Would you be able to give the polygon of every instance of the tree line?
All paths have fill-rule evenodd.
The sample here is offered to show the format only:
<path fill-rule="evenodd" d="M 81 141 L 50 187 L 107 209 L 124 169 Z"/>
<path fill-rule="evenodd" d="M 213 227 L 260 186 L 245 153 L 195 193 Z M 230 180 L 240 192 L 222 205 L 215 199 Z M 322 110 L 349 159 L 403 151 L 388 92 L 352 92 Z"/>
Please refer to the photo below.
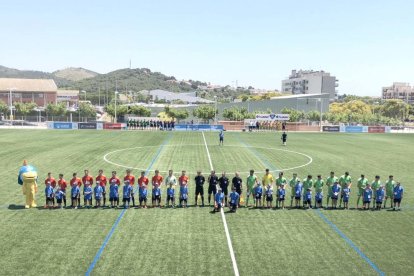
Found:
<path fill-rule="evenodd" d="M 380 124 L 393 125 L 398 125 L 405 121 L 414 121 L 414 106 L 408 104 L 401 100 L 387 100 L 376 102 L 368 102 L 360 98 L 355 98 L 355 95 L 348 98 L 344 98 L 339 102 L 335 102 L 330 104 L 328 112 L 322 114 L 322 120 L 336 124 L 343 123 Z M 96 111 L 93 106 L 87 103 L 80 103 L 79 108 L 74 111 L 68 110 L 65 103 L 59 103 L 57 104 L 48 104 L 44 112 L 46 116 L 66 116 L 71 112 L 80 116 L 92 118 L 96 116 Z M 222 110 L 222 117 L 227 120 L 236 121 L 241 121 L 245 119 L 254 119 L 256 115 L 262 113 L 271 113 L 273 110 L 257 110 L 250 112 L 244 107 L 233 107 Z M 289 108 L 284 108 L 279 112 L 290 115 L 290 122 L 313 121 L 319 121 L 321 116 L 320 111 L 314 110 L 307 112 Z M 147 107 L 139 105 L 129 105 L 117 104 L 116 110 L 117 116 L 123 116 L 129 114 L 141 117 L 151 117 L 151 109 Z M 212 105 L 200 105 L 192 111 L 192 115 L 197 118 L 205 122 L 213 120 L 220 112 Z M 15 112 L 15 116 L 20 116 L 24 118 L 27 116 L 37 116 L 36 103 L 24 103 L 14 102 Z M 180 109 L 167 106 L 164 109 L 163 115 L 178 121 L 187 119 L 190 115 L 190 111 L 186 109 Z M 115 105 L 113 100 L 111 103 L 106 105 L 104 109 L 110 116 L 115 117 Z M 6 114 L 10 113 L 8 105 L 0 101 L 0 113 Z"/>

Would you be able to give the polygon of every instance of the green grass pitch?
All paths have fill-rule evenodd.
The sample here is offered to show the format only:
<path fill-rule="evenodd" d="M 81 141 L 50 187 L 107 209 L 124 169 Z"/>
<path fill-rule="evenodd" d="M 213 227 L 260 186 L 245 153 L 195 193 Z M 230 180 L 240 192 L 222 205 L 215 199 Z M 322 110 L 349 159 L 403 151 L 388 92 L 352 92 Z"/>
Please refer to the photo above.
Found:
<path fill-rule="evenodd" d="M 382 211 L 330 210 L 264 210 L 241 208 L 234 214 L 225 214 L 238 269 L 241 275 L 379 275 L 368 260 L 386 275 L 414 275 L 414 264 L 412 255 L 414 251 L 414 197 L 412 193 L 413 177 L 414 136 L 397 134 L 350 134 L 290 133 L 286 148 L 281 145 L 279 134 L 269 133 L 225 133 L 225 147 L 218 146 L 218 133 L 205 132 L 205 136 L 212 164 L 218 173 L 225 170 L 231 179 L 236 171 L 240 171 L 244 182 L 249 169 L 254 168 L 261 179 L 266 166 L 273 170 L 283 169 L 288 179 L 296 171 L 302 179 L 308 174 L 327 176 L 332 169 L 338 177 L 348 170 L 355 183 L 361 173 L 365 174 L 371 182 L 378 173 L 384 182 L 390 173 L 403 184 L 405 191 L 401 212 Z M 167 169 L 173 169 L 177 177 L 184 168 L 190 176 L 190 205 L 194 204 L 194 177 L 196 170 L 201 169 L 207 178 L 210 164 L 201 132 L 175 132 L 57 131 L 0 130 L 1 177 L 0 188 L 0 234 L 1 240 L 0 275 L 81 275 L 86 273 L 109 232 L 122 211 L 112 209 L 68 210 L 20 209 L 24 202 L 20 186 L 16 183 L 18 170 L 25 158 L 39 170 L 39 192 L 37 196 L 38 206 L 44 205 L 44 180 L 49 170 L 57 178 L 58 173 L 64 173 L 67 181 L 75 171 L 82 176 L 83 169 L 89 169 L 93 177 L 101 167 L 109 177 L 112 169 L 123 175 L 126 167 L 132 167 L 135 176 L 150 167 L 150 177 L 157 168 L 165 177 Z M 211 208 L 190 208 L 184 209 L 130 209 L 124 213 L 92 271 L 91 275 L 234 275 L 233 268 L 221 215 L 210 213 Z M 350 207 L 354 207 L 356 202 L 356 189 L 351 192 Z M 337 231 L 341 233 L 365 256 L 365 260 Z M 289 188 L 286 205 L 290 204 Z"/>

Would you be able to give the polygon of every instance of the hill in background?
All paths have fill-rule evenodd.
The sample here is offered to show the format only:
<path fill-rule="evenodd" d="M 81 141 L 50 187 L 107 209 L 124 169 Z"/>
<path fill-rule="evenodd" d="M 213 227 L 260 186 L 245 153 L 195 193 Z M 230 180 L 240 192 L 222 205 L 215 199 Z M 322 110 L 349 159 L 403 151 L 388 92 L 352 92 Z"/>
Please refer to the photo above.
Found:
<path fill-rule="evenodd" d="M 95 92 L 99 89 L 113 91 L 117 90 L 121 92 L 162 89 L 174 92 L 186 92 L 195 90 L 201 85 L 208 85 L 204 82 L 196 81 L 177 81 L 175 77 L 171 76 L 167 76 L 158 72 L 153 72 L 149 69 L 145 68 L 129 69 L 121 69 L 110 72 L 106 74 L 101 74 L 82 68 L 77 68 L 71 67 L 53 72 L 54 73 L 26 70 L 21 70 L 0 66 L 0 78 L 21 78 L 44 79 L 54 79 L 59 88 L 84 90 L 88 92 Z"/>
<path fill-rule="evenodd" d="M 71 81 L 79 81 L 85 79 L 92 78 L 100 74 L 97 73 L 90 70 L 78 67 L 78 68 L 73 67 L 69 67 L 61 70 L 58 70 L 52 73 L 54 76 Z"/>
<path fill-rule="evenodd" d="M 20 78 L 43 79 L 54 79 L 59 89 L 66 89 L 83 90 L 90 94 L 98 94 L 98 91 L 107 93 L 117 91 L 124 94 L 138 92 L 144 90 L 154 90 L 159 89 L 177 93 L 197 91 L 197 95 L 204 98 L 213 100 L 216 95 L 219 99 L 229 101 L 243 94 L 250 94 L 249 89 L 240 87 L 236 89 L 229 86 L 216 86 L 210 87 L 207 82 L 191 80 L 178 80 L 173 76 L 168 76 L 158 72 L 152 72 L 149 68 L 123 69 L 116 70 L 105 74 L 101 74 L 82 68 L 77 68 L 71 67 L 53 72 L 54 73 L 26 70 L 21 70 L 0 66 L 0 78 Z"/>
<path fill-rule="evenodd" d="M 72 85 L 71 81 L 64 78 L 58 77 L 51 73 L 39 71 L 25 70 L 21 70 L 10 68 L 3 66 L 0 65 L 0 77 L 3 78 L 13 78 L 34 79 L 54 79 L 54 80 L 58 87 L 64 87 Z"/>

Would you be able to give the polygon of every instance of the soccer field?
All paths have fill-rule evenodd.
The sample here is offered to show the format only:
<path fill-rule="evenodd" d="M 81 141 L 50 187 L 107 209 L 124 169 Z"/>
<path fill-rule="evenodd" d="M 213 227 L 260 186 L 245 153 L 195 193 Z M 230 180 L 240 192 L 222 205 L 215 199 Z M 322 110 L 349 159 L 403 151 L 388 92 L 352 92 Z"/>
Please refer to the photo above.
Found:
<path fill-rule="evenodd" d="M 414 275 L 414 236 L 414 197 L 412 193 L 413 174 L 414 136 L 398 134 L 377 134 L 289 133 L 287 146 L 283 147 L 278 133 L 225 133 L 224 146 L 218 146 L 218 132 L 161 132 L 0 130 L 1 181 L 0 186 L 0 234 L 1 240 L 0 275 L 79 275 L 89 273 L 93 275 L 235 275 L 235 267 L 241 275 Z M 17 183 L 17 174 L 24 158 L 39 171 L 39 191 L 37 199 L 39 207 L 44 205 L 44 180 L 49 170 L 55 178 L 62 172 L 68 182 L 75 171 L 81 177 L 85 168 L 95 177 L 99 168 L 109 177 L 113 169 L 122 177 L 126 168 L 131 168 L 136 178 L 143 169 L 151 176 L 157 168 L 165 178 L 167 169 L 173 169 L 177 178 L 183 168 L 190 177 L 189 204 L 194 205 L 194 172 L 201 169 L 206 179 L 212 166 L 220 175 L 224 169 L 231 180 L 235 171 L 240 171 L 244 184 L 250 169 L 255 169 L 260 180 L 268 167 L 276 178 L 279 170 L 283 170 L 288 180 L 294 171 L 303 179 L 309 174 L 321 174 L 325 180 L 331 170 L 339 177 L 349 170 L 355 187 L 360 174 L 364 173 L 371 183 L 377 173 L 384 184 L 390 174 L 405 187 L 405 195 L 400 213 L 388 210 L 374 211 L 353 210 L 356 204 L 356 188 L 352 191 L 350 201 L 351 210 L 276 210 L 241 208 L 235 213 L 225 213 L 226 224 L 220 213 L 211 213 L 210 207 L 129 209 L 77 209 L 49 210 L 41 208 L 25 210 L 21 187 Z M 288 188 L 286 205 L 290 205 L 290 188 Z M 230 240 L 225 234 L 225 224 L 228 228 Z M 165 187 L 162 200 L 165 204 Z"/>

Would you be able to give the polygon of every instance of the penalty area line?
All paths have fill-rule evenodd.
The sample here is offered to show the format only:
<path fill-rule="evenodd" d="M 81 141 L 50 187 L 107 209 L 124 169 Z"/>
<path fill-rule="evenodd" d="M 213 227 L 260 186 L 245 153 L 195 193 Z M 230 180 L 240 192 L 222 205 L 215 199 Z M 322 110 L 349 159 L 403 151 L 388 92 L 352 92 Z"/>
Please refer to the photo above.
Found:
<path fill-rule="evenodd" d="M 239 272 L 237 264 L 235 257 L 233 248 L 228 227 L 225 216 L 223 208 L 221 208 L 221 215 L 223 223 L 227 241 L 228 246 L 233 267 L 234 273 L 237 276 L 239 276 Z M 215 170 L 214 169 L 209 151 L 204 133 L 203 131 L 202 134 L 207 154 L 211 170 Z"/>

